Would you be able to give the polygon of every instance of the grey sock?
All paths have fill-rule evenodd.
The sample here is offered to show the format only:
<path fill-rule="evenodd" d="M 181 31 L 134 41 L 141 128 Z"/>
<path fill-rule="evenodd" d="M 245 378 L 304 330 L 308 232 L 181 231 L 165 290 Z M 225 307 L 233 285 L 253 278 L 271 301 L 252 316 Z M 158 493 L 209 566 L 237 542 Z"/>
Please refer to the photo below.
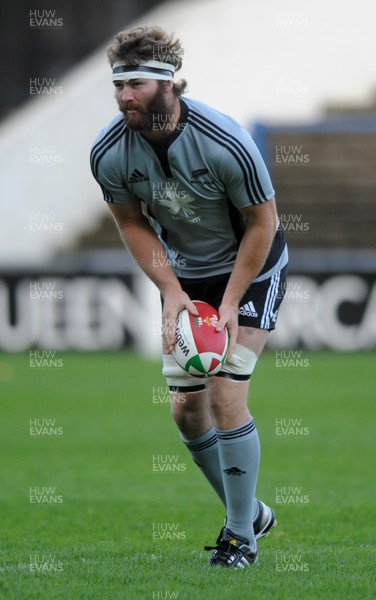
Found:
<path fill-rule="evenodd" d="M 199 467 L 204 475 L 216 492 L 226 508 L 226 500 L 218 454 L 218 444 L 216 431 L 213 426 L 211 429 L 202 435 L 195 439 L 190 441 L 186 440 L 181 436 L 184 443 L 190 452 L 194 461 Z"/>
<path fill-rule="evenodd" d="M 252 418 L 240 427 L 228 430 L 217 430 L 219 459 L 223 477 L 223 483 L 225 491 L 227 510 L 227 521 L 226 528 L 230 529 L 235 535 L 248 540 L 251 547 L 256 548 L 253 527 L 252 514 L 255 504 L 255 492 L 258 474 L 260 450 L 258 434 Z"/>
<path fill-rule="evenodd" d="M 226 501 L 221 468 L 220 465 L 218 451 L 218 443 L 216 430 L 213 426 L 208 432 L 190 441 L 186 440 L 181 434 L 182 441 L 190 452 L 193 459 L 216 492 L 226 509 Z M 259 509 L 256 497 L 253 504 L 253 521 L 258 517 Z"/>

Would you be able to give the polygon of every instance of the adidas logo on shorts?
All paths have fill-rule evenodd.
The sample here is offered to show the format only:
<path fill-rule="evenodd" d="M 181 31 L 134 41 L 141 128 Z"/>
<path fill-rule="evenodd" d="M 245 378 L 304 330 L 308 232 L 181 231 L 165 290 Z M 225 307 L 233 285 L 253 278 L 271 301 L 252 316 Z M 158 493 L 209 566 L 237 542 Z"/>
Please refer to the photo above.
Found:
<path fill-rule="evenodd" d="M 246 304 L 239 308 L 239 314 L 243 316 L 254 317 L 258 317 L 258 314 L 254 306 L 253 301 L 252 303 L 251 301 L 246 303 Z"/>

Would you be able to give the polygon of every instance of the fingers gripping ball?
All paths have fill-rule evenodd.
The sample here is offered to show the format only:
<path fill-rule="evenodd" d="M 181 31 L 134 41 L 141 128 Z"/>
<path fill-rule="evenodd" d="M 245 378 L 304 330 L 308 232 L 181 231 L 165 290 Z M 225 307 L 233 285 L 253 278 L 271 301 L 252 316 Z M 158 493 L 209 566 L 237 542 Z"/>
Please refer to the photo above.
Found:
<path fill-rule="evenodd" d="M 176 343 L 172 354 L 178 364 L 187 372 L 197 377 L 213 376 L 221 370 L 227 355 L 229 344 L 229 336 L 226 328 L 219 332 L 216 331 L 215 327 L 219 317 L 217 310 L 207 303 L 200 301 L 193 301 L 198 311 L 198 316 L 194 316 L 186 308 L 179 313 L 176 323 Z"/>

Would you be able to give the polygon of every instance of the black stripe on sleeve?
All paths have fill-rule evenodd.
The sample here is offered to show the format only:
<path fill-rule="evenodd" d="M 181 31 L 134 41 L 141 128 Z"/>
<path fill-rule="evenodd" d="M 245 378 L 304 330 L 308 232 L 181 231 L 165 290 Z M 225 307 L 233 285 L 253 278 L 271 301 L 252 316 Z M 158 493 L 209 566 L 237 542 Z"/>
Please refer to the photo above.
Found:
<path fill-rule="evenodd" d="M 261 185 L 254 160 L 247 149 L 238 139 L 190 108 L 189 122 L 203 133 L 231 152 L 231 153 L 237 161 L 243 173 L 248 194 L 252 204 L 256 204 L 264 202 L 267 198 Z"/>
<path fill-rule="evenodd" d="M 102 140 L 97 143 L 92 149 L 90 158 L 91 166 L 93 174 L 96 179 L 98 178 L 98 169 L 99 163 L 101 159 L 108 150 L 121 139 L 126 130 L 125 122 L 120 122 L 109 131 Z"/>

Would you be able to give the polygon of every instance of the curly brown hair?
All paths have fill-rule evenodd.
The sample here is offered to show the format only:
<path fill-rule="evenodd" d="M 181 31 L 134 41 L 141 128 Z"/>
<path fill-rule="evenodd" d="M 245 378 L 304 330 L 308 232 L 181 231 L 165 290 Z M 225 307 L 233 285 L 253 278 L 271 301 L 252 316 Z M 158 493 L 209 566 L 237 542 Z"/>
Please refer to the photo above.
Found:
<path fill-rule="evenodd" d="M 181 69 L 184 51 L 178 38 L 174 39 L 174 34 L 169 34 L 159 26 L 137 26 L 118 33 L 107 48 L 107 55 L 111 68 L 117 60 L 123 60 L 130 65 L 138 65 L 143 62 L 153 60 L 169 63 L 173 65 L 176 71 Z M 173 91 L 176 97 L 182 95 L 185 91 L 187 83 L 184 79 L 174 83 Z"/>

